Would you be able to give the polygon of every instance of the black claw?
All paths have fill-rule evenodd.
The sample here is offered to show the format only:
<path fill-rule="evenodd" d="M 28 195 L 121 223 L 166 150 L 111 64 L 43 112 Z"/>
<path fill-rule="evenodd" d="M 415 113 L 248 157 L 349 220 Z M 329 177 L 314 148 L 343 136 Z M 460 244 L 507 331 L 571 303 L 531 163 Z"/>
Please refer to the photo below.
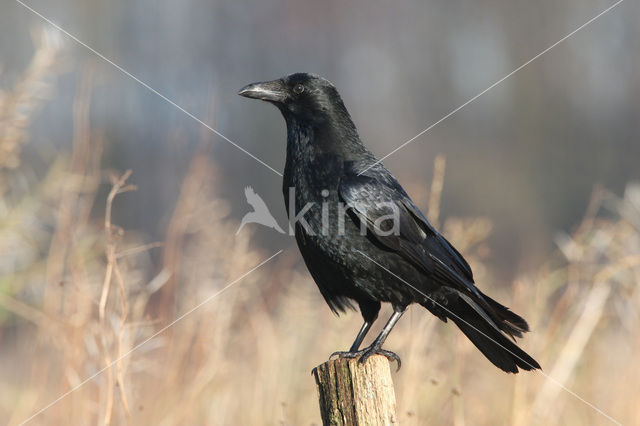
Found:
<path fill-rule="evenodd" d="M 381 351 L 377 352 L 384 356 L 390 361 L 394 361 L 397 363 L 397 367 L 396 372 L 400 370 L 402 362 L 399 356 L 393 352 L 384 350 L 379 350 Z"/>
<path fill-rule="evenodd" d="M 364 363 L 370 356 L 374 354 L 378 354 L 386 357 L 391 362 L 395 361 L 397 363 L 397 367 L 396 372 L 400 370 L 401 366 L 401 360 L 399 356 L 393 352 L 389 351 L 379 348 L 378 349 L 374 348 L 369 348 L 371 349 L 366 349 L 364 354 L 359 358 L 359 363 Z"/>

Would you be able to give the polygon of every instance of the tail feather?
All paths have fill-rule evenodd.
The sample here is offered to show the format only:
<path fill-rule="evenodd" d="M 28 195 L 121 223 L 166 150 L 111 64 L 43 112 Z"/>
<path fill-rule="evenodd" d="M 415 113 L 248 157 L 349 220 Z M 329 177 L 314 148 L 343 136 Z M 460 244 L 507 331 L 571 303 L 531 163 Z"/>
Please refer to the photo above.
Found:
<path fill-rule="evenodd" d="M 512 337 L 517 337 L 521 338 L 523 332 L 529 332 L 529 327 L 525 319 L 514 313 L 507 307 L 492 299 L 484 294 L 480 293 L 493 311 L 492 313 L 496 318 L 495 319 L 500 329 L 508 334 Z"/>
<path fill-rule="evenodd" d="M 504 334 L 500 330 L 504 331 L 513 337 L 513 335 L 520 336 L 522 332 L 529 330 L 526 321 L 502 305 L 485 296 L 488 302 L 495 311 L 491 313 L 492 318 L 497 316 L 497 320 L 488 319 L 486 312 L 483 316 L 478 312 L 479 306 L 472 301 L 462 297 L 449 298 L 445 310 L 432 304 L 424 304 L 424 306 L 443 320 L 451 319 L 481 352 L 496 366 L 506 372 L 517 373 L 519 369 L 526 370 L 541 369 L 539 363 L 519 347 Z"/>

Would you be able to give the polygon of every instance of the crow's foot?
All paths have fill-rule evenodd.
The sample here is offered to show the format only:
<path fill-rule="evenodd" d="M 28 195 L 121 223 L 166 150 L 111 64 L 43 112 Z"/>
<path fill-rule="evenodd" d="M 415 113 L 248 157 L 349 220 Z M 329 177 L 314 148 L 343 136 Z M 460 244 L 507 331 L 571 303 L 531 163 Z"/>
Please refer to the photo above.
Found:
<path fill-rule="evenodd" d="M 334 357 L 351 359 L 358 358 L 358 362 L 363 363 L 373 354 L 378 354 L 386 357 L 390 361 L 395 361 L 397 364 L 397 372 L 401 367 L 401 360 L 399 356 L 393 352 L 385 350 L 379 347 L 374 345 L 358 351 L 341 351 L 335 352 L 330 355 L 330 360 L 334 358 Z"/>

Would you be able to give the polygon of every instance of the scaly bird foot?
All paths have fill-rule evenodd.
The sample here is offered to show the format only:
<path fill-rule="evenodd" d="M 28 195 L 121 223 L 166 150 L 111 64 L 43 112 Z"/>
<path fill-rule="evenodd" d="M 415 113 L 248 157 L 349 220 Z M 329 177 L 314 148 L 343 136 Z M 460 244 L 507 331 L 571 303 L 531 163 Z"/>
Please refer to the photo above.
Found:
<path fill-rule="evenodd" d="M 401 367 L 401 360 L 399 356 L 393 352 L 385 350 L 379 347 L 374 345 L 358 351 L 338 351 L 331 354 L 329 360 L 333 359 L 334 357 L 351 359 L 358 358 L 358 362 L 363 363 L 373 354 L 378 354 L 386 357 L 390 361 L 395 361 L 397 364 L 397 371 L 399 371 Z"/>

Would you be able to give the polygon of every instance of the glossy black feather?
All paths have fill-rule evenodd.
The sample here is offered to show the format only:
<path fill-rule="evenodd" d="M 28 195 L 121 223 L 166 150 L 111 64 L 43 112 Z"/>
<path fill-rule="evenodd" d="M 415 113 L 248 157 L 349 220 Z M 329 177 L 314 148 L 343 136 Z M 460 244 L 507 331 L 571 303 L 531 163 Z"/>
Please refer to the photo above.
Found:
<path fill-rule="evenodd" d="M 502 305 L 483 295 L 475 285 L 471 268 L 461 254 L 434 228 L 391 174 L 360 141 L 357 131 L 336 89 L 326 80 L 310 74 L 299 73 L 271 82 L 247 86 L 241 94 L 271 102 L 280 109 L 287 123 L 287 154 L 283 183 L 283 191 L 288 212 L 292 202 L 296 215 L 307 203 L 314 203 L 304 216 L 312 229 L 319 230 L 322 225 L 321 203 L 328 202 L 333 206 L 343 202 L 348 208 L 343 234 L 337 233 L 335 227 L 326 235 L 310 232 L 298 223 L 295 227 L 295 236 L 304 261 L 331 309 L 339 312 L 358 304 L 366 321 L 374 321 L 382 301 L 402 309 L 413 303 L 419 303 L 444 321 L 451 318 L 489 360 L 504 371 L 517 372 L 519 368 L 526 369 L 539 368 L 538 363 L 511 342 L 503 332 L 512 337 L 520 337 L 528 328 L 526 321 Z M 380 217 L 390 214 L 394 209 L 399 213 L 399 232 L 391 235 L 378 235 L 372 227 Z M 339 224 L 340 214 L 331 208 L 328 223 Z M 290 195 L 290 187 L 295 188 L 294 199 Z"/>

